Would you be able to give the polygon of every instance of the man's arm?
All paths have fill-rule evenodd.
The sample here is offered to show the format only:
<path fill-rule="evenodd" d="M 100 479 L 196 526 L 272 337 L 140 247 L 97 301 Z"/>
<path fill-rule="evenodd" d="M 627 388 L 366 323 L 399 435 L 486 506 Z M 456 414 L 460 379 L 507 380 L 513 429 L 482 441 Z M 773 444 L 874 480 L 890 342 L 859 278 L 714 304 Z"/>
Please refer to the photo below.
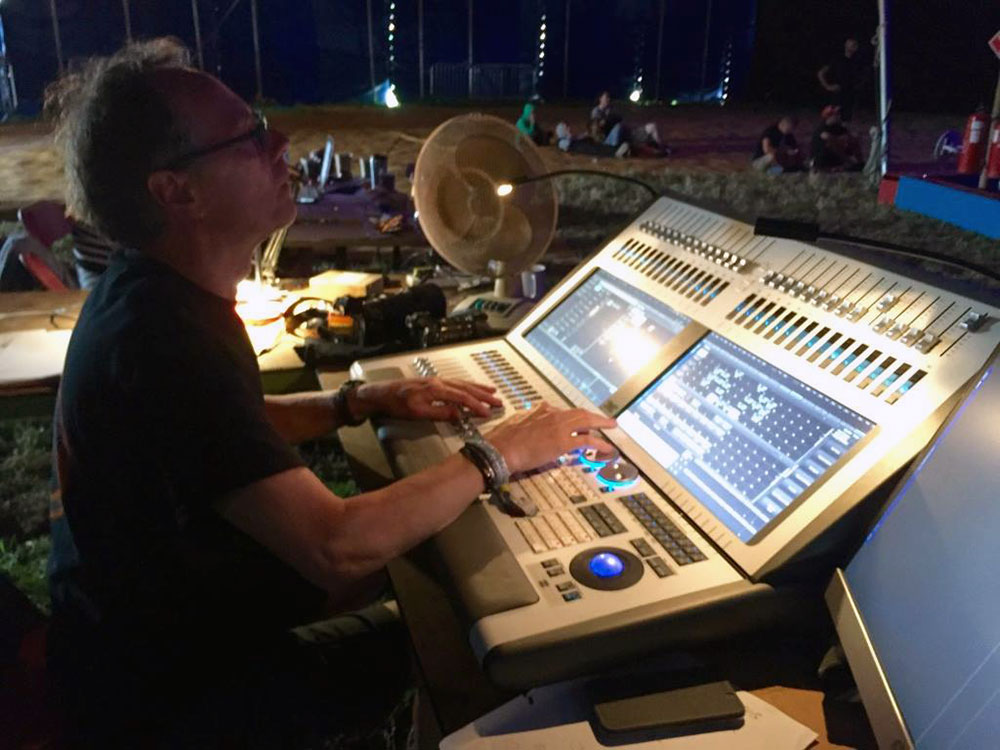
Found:
<path fill-rule="evenodd" d="M 335 600 L 353 593 L 357 583 L 383 567 L 387 562 L 437 532 L 454 520 L 483 489 L 482 473 L 464 456 L 455 454 L 431 468 L 380 489 L 345 500 L 331 493 L 309 470 L 300 467 L 281 472 L 225 495 L 215 506 L 223 517 L 273 552 L 306 579 L 328 591 Z M 510 418 L 486 436 L 505 459 L 512 473 L 544 464 L 567 451 L 589 447 L 611 449 L 610 445 L 591 431 L 615 426 L 614 419 L 580 409 L 556 410 L 544 405 Z"/>
<path fill-rule="evenodd" d="M 481 473 L 462 455 L 454 455 L 434 467 L 373 492 L 346 499 L 333 495 L 308 468 L 295 468 L 261 480 L 228 495 L 217 504 L 217 509 L 225 519 L 269 549 L 308 580 L 328 592 L 333 600 L 352 594 L 356 583 L 384 567 L 390 560 L 443 528 L 458 516 L 483 488 Z"/>
<path fill-rule="evenodd" d="M 293 444 L 320 437 L 342 426 L 345 421 L 358 421 L 377 414 L 398 418 L 446 420 L 456 418 L 460 407 L 480 416 L 488 416 L 490 407 L 500 406 L 502 402 L 493 395 L 495 389 L 491 386 L 463 381 L 434 378 L 415 378 L 362 385 L 349 391 L 346 401 L 347 414 L 338 413 L 335 400 L 336 392 L 311 392 L 265 397 L 265 412 L 268 420 L 282 438 Z"/>

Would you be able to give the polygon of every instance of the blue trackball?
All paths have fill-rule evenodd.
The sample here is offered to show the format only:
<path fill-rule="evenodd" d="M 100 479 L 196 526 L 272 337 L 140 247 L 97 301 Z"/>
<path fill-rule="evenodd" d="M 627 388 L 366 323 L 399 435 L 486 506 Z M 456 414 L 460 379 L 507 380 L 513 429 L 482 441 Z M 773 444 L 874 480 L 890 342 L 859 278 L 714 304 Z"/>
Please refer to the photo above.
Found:
<path fill-rule="evenodd" d="M 596 576 L 602 578 L 607 578 L 620 575 L 624 569 L 624 563 L 620 557 L 610 552 L 603 552 L 594 556 L 589 562 L 589 570 Z"/>

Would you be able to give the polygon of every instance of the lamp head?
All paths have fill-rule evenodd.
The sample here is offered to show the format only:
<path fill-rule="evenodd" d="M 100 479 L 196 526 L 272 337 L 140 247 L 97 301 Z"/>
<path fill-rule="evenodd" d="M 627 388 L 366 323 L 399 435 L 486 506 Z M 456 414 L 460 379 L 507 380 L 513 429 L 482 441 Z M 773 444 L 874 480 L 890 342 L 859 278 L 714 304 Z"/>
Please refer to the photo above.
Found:
<path fill-rule="evenodd" d="M 513 189 L 513 185 L 509 182 L 505 182 L 497 185 L 496 190 L 496 194 L 500 197 L 504 197 L 508 196 L 512 193 Z"/>

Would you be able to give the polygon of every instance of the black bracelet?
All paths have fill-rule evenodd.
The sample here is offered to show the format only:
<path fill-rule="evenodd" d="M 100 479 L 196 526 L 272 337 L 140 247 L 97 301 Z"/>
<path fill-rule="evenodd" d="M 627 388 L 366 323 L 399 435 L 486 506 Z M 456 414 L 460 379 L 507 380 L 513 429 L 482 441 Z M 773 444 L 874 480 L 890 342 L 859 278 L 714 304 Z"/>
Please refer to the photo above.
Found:
<path fill-rule="evenodd" d="M 361 380 L 348 380 L 341 385 L 333 397 L 333 406 L 335 416 L 340 426 L 358 426 L 362 424 L 366 421 L 366 417 L 358 418 L 352 417 L 348 404 L 348 395 L 359 387 L 364 385 L 365 381 Z"/>
<path fill-rule="evenodd" d="M 490 462 L 483 452 L 477 450 L 476 446 L 467 442 L 458 452 L 471 462 L 480 472 L 483 478 L 485 492 L 492 492 L 495 488 L 495 481 L 496 477 Z"/>

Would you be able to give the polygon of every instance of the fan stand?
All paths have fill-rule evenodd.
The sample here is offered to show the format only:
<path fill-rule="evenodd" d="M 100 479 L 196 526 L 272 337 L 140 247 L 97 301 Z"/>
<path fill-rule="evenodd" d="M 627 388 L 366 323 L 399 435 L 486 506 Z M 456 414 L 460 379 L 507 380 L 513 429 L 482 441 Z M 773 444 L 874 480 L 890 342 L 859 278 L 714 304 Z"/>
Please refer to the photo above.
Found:
<path fill-rule="evenodd" d="M 453 312 L 458 313 L 470 311 L 480 311 L 486 313 L 488 326 L 498 332 L 505 332 L 514 327 L 533 306 L 536 301 L 521 296 L 520 274 L 505 273 L 505 263 L 498 261 L 490 261 L 490 268 L 494 276 L 494 287 L 492 292 L 483 292 L 470 295 L 457 304 Z"/>

